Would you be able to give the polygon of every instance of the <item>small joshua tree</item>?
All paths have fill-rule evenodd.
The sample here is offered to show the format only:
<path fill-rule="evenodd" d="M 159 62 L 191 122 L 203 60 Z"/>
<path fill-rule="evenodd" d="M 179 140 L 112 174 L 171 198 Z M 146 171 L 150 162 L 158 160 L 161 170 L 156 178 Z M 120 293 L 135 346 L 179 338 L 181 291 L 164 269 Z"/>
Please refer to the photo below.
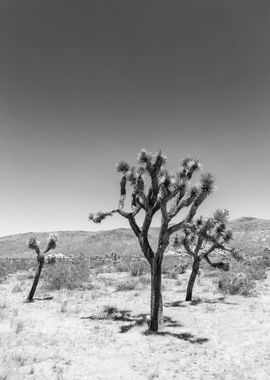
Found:
<path fill-rule="evenodd" d="M 226 271 L 229 270 L 229 263 L 219 262 L 213 263 L 208 256 L 216 250 L 230 251 L 232 250 L 223 245 L 227 243 L 232 239 L 232 232 L 227 229 L 228 215 L 230 213 L 226 210 L 217 209 L 213 215 L 213 217 L 205 220 L 201 217 L 192 223 L 191 223 L 184 228 L 184 237 L 179 243 L 184 245 L 185 250 L 193 259 L 192 269 L 187 288 L 186 297 L 186 301 L 192 301 L 192 296 L 193 288 L 200 266 L 201 260 L 206 260 L 212 267 L 221 269 Z"/>
<path fill-rule="evenodd" d="M 47 246 L 44 252 L 40 251 L 39 243 L 37 241 L 35 237 L 30 238 L 28 245 L 28 248 L 35 250 L 37 255 L 37 259 L 38 265 L 33 282 L 31 289 L 27 298 L 27 302 L 33 302 L 33 298 L 39 281 L 40 276 L 44 263 L 44 255 L 52 249 L 55 249 L 57 244 L 57 239 L 58 241 L 56 234 L 50 234 L 48 238 Z"/>
<path fill-rule="evenodd" d="M 194 174 L 200 167 L 199 161 L 189 158 L 184 159 L 176 173 L 170 174 L 164 167 L 167 158 L 160 152 L 153 154 L 143 150 L 139 153 L 138 160 L 139 166 L 136 168 L 122 161 L 117 165 L 117 172 L 121 174 L 120 191 L 120 196 L 118 208 L 108 212 L 100 212 L 89 215 L 89 220 L 99 224 L 104 218 L 117 213 L 127 219 L 134 233 L 138 239 L 141 249 L 151 268 L 151 303 L 150 322 L 149 327 L 150 331 L 156 332 L 163 323 L 163 311 L 161 289 L 161 269 L 164 252 L 169 243 L 170 236 L 174 233 L 184 228 L 186 224 L 191 222 L 198 208 L 214 189 L 214 177 L 209 173 L 202 174 L 200 180 L 200 184 L 196 186 L 191 186 L 190 182 Z M 157 246 L 155 250 L 151 247 L 148 238 L 149 229 L 154 216 L 157 212 L 161 212 L 161 223 Z M 129 184 L 131 189 L 131 211 L 124 210 L 127 184 Z M 180 211 L 189 207 L 189 209 L 184 217 L 173 225 L 171 224 Z M 144 215 L 143 222 L 141 227 L 137 224 L 136 217 L 141 211 Z"/>

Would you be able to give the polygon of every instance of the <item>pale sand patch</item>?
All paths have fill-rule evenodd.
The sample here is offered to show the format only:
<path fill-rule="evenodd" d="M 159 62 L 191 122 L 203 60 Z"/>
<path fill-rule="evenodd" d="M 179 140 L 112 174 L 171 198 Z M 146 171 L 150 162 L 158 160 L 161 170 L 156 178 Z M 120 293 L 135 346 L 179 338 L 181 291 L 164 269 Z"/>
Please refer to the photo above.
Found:
<path fill-rule="evenodd" d="M 104 305 L 114 305 L 120 310 L 128 310 L 132 316 L 149 313 L 149 288 L 122 292 L 115 292 L 111 286 L 85 291 L 69 291 L 51 292 L 55 299 L 49 301 L 37 301 L 31 304 L 23 303 L 32 281 L 25 281 L 22 292 L 12 294 L 12 290 L 17 281 L 16 276 L 11 276 L 8 284 L 1 284 L 1 300 L 5 300 L 5 307 L 1 309 L 0 328 L 0 365 L 2 378 L 11 379 L 100 379 L 104 380 L 119 379 L 131 380 L 150 379 L 254 379 L 266 380 L 270 379 L 270 277 L 258 287 L 259 295 L 255 297 L 228 296 L 223 300 L 210 279 L 203 276 L 194 290 L 195 298 L 199 296 L 203 301 L 194 305 L 185 302 L 179 303 L 179 307 L 164 307 L 164 315 L 170 319 L 160 335 L 144 335 L 147 328 L 145 324 L 131 328 L 126 333 L 121 333 L 121 327 L 130 325 L 129 322 L 105 320 L 80 319 L 101 315 Z M 181 276 L 182 284 L 178 287 L 175 280 L 164 280 L 164 304 L 184 300 L 184 292 L 188 273 Z M 20 331 L 16 333 L 16 327 L 19 321 L 22 325 Z M 44 297 L 44 292 L 40 289 L 36 296 Z M 124 277 L 114 274 L 116 282 Z"/>

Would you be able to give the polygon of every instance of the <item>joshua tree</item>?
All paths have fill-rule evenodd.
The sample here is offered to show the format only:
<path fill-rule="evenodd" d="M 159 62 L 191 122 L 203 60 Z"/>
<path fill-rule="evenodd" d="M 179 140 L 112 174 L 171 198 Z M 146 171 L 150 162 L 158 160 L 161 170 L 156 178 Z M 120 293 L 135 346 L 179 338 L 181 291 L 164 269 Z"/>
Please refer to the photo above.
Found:
<path fill-rule="evenodd" d="M 50 234 L 48 238 L 47 246 L 44 252 L 40 251 L 39 243 L 37 241 L 35 237 L 30 238 L 28 245 L 28 248 L 32 249 L 36 251 L 37 257 L 38 266 L 36 272 L 31 289 L 27 298 L 27 302 L 33 302 L 33 298 L 39 281 L 40 276 L 44 263 L 44 255 L 52 249 L 56 249 L 57 239 L 58 241 L 56 234 Z"/>
<path fill-rule="evenodd" d="M 230 251 L 232 250 L 223 245 L 227 243 L 232 239 L 232 232 L 227 229 L 226 225 L 228 221 L 228 211 L 219 209 L 214 212 L 213 217 L 205 220 L 201 217 L 192 223 L 191 223 L 184 228 L 184 235 L 182 239 L 179 243 L 184 245 L 185 250 L 193 259 L 192 269 L 187 288 L 186 297 L 186 301 L 191 301 L 193 288 L 200 266 L 200 264 L 203 259 L 207 261 L 212 267 L 221 269 L 226 271 L 229 270 L 229 263 L 219 262 L 214 263 L 209 259 L 209 255 L 216 250 Z"/>
<path fill-rule="evenodd" d="M 166 157 L 160 152 L 153 154 L 142 150 L 138 156 L 138 168 L 129 166 L 126 162 L 122 161 L 117 165 L 116 170 L 121 175 L 120 190 L 120 196 L 118 208 L 108 212 L 101 212 L 89 215 L 89 220 L 99 224 L 104 218 L 117 213 L 127 219 L 134 233 L 138 239 L 141 249 L 151 268 L 151 304 L 150 323 L 149 327 L 150 331 L 156 332 L 163 323 L 163 313 L 161 289 L 161 268 L 164 252 L 168 245 L 170 236 L 177 231 L 182 230 L 187 224 L 191 222 L 198 208 L 214 189 L 214 178 L 212 174 L 208 173 L 201 174 L 200 184 L 196 186 L 191 186 L 190 182 L 193 175 L 200 167 L 199 161 L 189 158 L 184 159 L 176 173 L 171 174 L 163 167 L 166 162 Z M 157 212 L 161 212 L 161 224 L 156 250 L 149 245 L 148 233 L 154 216 Z M 131 211 L 124 210 L 127 184 L 129 184 L 131 189 Z M 182 209 L 190 207 L 184 218 L 174 224 L 170 224 Z M 137 223 L 136 217 L 141 212 L 144 214 L 141 228 Z"/>

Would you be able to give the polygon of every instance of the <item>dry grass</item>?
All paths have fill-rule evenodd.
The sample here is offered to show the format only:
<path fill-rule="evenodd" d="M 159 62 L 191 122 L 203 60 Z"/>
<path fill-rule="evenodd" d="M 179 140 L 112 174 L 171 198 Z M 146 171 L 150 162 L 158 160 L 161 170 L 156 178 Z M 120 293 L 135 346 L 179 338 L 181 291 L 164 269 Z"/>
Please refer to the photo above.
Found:
<path fill-rule="evenodd" d="M 12 291 L 22 278 L 22 274 L 9 276 L 9 282 L 0 284 L 0 347 L 0 379 L 89 379 L 89 373 L 92 380 L 177 379 L 269 379 L 270 367 L 269 347 L 270 343 L 270 326 L 269 322 L 270 304 L 270 278 L 257 284 L 257 296 L 246 298 L 220 294 L 216 280 L 219 275 L 217 271 L 214 277 L 203 269 L 200 280 L 194 287 L 195 302 L 191 303 L 184 302 L 185 291 L 189 272 L 179 275 L 177 280 L 170 278 L 163 279 L 163 290 L 165 325 L 159 335 L 147 335 L 147 317 L 149 312 L 150 282 L 149 273 L 142 276 L 132 276 L 130 272 L 96 274 L 94 269 L 90 271 L 91 287 L 87 290 L 82 288 L 53 290 L 48 291 L 42 287 L 43 278 L 35 296 L 40 299 L 31 304 L 23 303 L 33 280 L 24 277 L 25 283 L 19 282 L 22 291 Z M 53 296 L 53 300 L 44 300 L 49 295 Z"/>

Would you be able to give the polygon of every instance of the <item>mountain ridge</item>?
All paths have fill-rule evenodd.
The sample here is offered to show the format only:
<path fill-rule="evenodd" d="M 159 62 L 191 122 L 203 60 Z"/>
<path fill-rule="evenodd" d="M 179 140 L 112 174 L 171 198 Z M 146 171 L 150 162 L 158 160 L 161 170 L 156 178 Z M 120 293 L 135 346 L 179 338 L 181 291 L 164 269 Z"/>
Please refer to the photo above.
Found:
<path fill-rule="evenodd" d="M 96 231 L 56 231 L 59 241 L 55 252 L 67 255 L 77 255 L 83 252 L 88 256 L 103 256 L 115 253 L 120 256 L 129 254 L 134 255 L 141 255 L 141 251 L 137 239 L 130 228 L 121 228 L 117 229 Z M 233 232 L 236 238 L 246 236 L 247 239 L 256 243 L 262 243 L 267 246 L 270 242 L 270 220 L 250 217 L 241 217 L 230 221 L 229 225 Z M 17 234 L 0 237 L 0 258 L 11 257 L 33 257 L 33 252 L 27 246 L 27 242 L 31 236 L 35 236 L 41 243 L 41 248 L 46 247 L 46 239 L 51 232 L 29 232 L 27 233 Z M 152 227 L 149 231 L 149 240 L 151 245 L 155 248 L 157 241 L 159 231 L 159 227 Z"/>

